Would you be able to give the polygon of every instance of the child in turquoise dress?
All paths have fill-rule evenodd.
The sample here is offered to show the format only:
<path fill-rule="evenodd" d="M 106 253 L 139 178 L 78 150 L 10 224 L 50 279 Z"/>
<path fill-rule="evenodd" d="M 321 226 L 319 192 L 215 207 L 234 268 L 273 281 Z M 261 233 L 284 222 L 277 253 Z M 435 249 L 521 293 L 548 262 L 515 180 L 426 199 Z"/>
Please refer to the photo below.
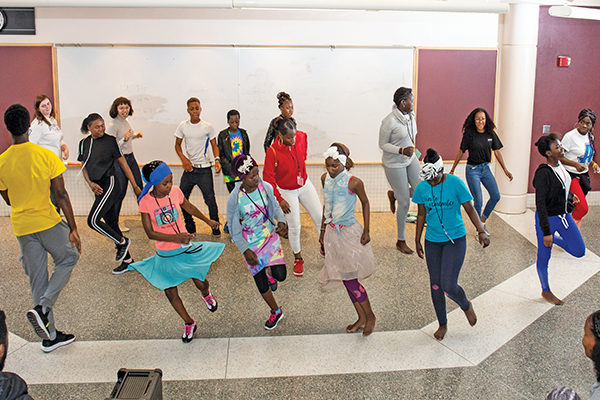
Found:
<path fill-rule="evenodd" d="M 182 338 L 184 343 L 190 342 L 197 328 L 196 323 L 187 312 L 179 295 L 177 286 L 191 278 L 197 288 L 201 291 L 204 302 L 211 312 L 216 311 L 218 305 L 216 299 L 211 295 L 206 275 L 211 265 L 222 254 L 225 244 L 214 242 L 190 242 L 195 236 L 186 231 L 182 216 L 181 208 L 202 220 L 213 229 L 219 228 L 219 223 L 209 219 L 185 198 L 179 187 L 173 185 L 173 175 L 167 164 L 161 161 L 153 161 L 143 167 L 142 173 L 147 183 L 138 199 L 139 208 L 144 229 L 148 237 L 156 241 L 156 254 L 142 261 L 131 264 L 128 268 L 140 272 L 148 282 L 160 290 L 164 291 L 172 306 L 185 322 Z"/>
<path fill-rule="evenodd" d="M 248 155 L 240 154 L 233 159 L 231 171 L 242 181 L 237 182 L 229 197 L 227 207 L 227 220 L 232 240 L 243 255 L 248 268 L 254 279 L 259 291 L 271 310 L 270 316 L 265 324 L 265 329 L 274 329 L 284 314 L 282 309 L 277 305 L 272 292 L 277 288 L 277 281 L 281 282 L 286 279 L 286 267 L 280 241 L 280 235 L 285 237 L 287 233 L 287 226 L 282 209 L 274 196 L 272 186 L 260 179 L 258 166 L 253 158 Z M 272 270 L 268 276 L 267 269 Z"/>
<path fill-rule="evenodd" d="M 341 143 L 334 143 L 324 154 L 326 171 L 322 176 L 324 199 L 324 209 L 319 241 L 325 257 L 325 262 L 318 279 L 324 289 L 332 289 L 344 286 L 358 315 L 358 320 L 345 328 L 349 334 L 362 329 L 365 337 L 373 332 L 376 320 L 366 291 L 359 281 L 372 275 L 376 268 L 374 257 L 370 243 L 369 227 L 370 221 L 370 208 L 363 182 L 348 172 L 353 165 L 348 148 Z M 364 227 L 359 224 L 354 214 L 357 196 L 362 204 Z"/>

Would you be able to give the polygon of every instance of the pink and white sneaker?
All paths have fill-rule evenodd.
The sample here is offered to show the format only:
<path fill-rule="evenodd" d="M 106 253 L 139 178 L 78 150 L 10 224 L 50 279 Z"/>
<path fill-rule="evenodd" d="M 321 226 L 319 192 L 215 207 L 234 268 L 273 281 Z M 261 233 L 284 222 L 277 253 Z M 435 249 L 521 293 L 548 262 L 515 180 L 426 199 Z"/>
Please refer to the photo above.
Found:
<path fill-rule="evenodd" d="M 210 312 L 214 312 L 217 310 L 218 306 L 218 304 L 216 300 L 209 291 L 209 294 L 205 297 L 203 297 L 203 299 L 206 305 Z"/>
<path fill-rule="evenodd" d="M 195 321 L 191 324 L 185 324 L 184 327 L 184 332 L 182 336 L 182 341 L 185 343 L 190 343 L 193 338 L 194 334 L 197 329 L 197 326 Z"/>
<path fill-rule="evenodd" d="M 278 287 L 278 283 L 277 282 L 269 273 L 267 267 L 265 267 L 265 272 L 272 292 L 274 292 L 276 291 Z"/>

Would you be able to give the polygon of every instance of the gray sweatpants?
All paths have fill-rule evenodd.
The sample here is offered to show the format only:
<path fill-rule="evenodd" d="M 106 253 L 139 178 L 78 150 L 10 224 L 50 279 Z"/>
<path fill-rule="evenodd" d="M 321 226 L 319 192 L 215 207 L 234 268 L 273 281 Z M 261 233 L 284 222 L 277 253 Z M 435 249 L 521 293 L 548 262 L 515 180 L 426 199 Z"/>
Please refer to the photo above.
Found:
<path fill-rule="evenodd" d="M 394 192 L 397 203 L 396 215 L 397 221 L 397 230 L 398 240 L 405 240 L 405 225 L 410 203 L 410 199 L 417 185 L 420 181 L 419 174 L 421 167 L 418 159 L 414 156 L 409 166 L 397 168 L 388 168 L 384 166 L 385 175 Z"/>
<path fill-rule="evenodd" d="M 53 227 L 43 231 L 17 237 L 21 250 L 21 260 L 24 269 L 29 278 L 34 305 L 41 305 L 49 311 L 49 331 L 51 341 L 56 337 L 56 332 L 52 309 L 61 291 L 69 281 L 71 273 L 79 258 L 79 254 L 76 248 L 71 246 L 69 238 L 70 229 L 64 220 Z M 54 270 L 50 278 L 48 270 L 48 252 L 52 256 L 54 263 Z"/>

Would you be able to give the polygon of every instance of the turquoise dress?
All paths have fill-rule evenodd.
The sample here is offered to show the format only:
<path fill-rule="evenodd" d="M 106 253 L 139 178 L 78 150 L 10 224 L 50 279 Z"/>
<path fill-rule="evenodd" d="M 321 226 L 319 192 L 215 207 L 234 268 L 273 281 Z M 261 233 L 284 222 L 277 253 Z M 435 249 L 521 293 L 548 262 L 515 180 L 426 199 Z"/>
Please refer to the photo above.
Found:
<path fill-rule="evenodd" d="M 156 250 L 156 254 L 141 261 L 130 264 L 127 270 L 137 270 L 151 284 L 160 290 L 164 290 L 168 288 L 177 286 L 191 278 L 193 278 L 204 281 L 212 263 L 219 258 L 225 247 L 225 243 L 213 242 L 193 242 L 186 246 L 171 250 Z"/>

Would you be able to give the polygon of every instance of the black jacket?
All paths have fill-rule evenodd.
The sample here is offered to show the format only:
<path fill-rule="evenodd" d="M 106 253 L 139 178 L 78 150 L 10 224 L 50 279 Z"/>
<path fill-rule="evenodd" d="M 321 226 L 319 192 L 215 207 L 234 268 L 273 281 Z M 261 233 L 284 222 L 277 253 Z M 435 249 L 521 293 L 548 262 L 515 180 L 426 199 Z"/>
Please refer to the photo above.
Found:
<path fill-rule="evenodd" d="M 535 191 L 536 208 L 542 231 L 545 237 L 551 234 L 548 217 L 565 214 L 567 213 L 567 203 L 565 191 L 569 190 L 556 175 L 550 166 L 544 163 L 539 165 L 535 173 L 533 180 L 533 184 Z"/>
<path fill-rule="evenodd" d="M 219 151 L 220 162 L 223 173 L 228 176 L 232 176 L 231 171 L 231 165 L 233 157 L 232 152 L 231 143 L 229 139 L 229 130 L 224 128 L 219 134 L 217 139 Z M 250 154 L 250 144 L 248 135 L 246 131 L 242 128 L 238 128 L 241 134 L 242 138 L 243 149 L 243 154 L 248 155 Z"/>
<path fill-rule="evenodd" d="M 7 372 L 0 372 L 0 399 L 5 400 L 34 400 L 28 393 L 27 385 L 23 379 L 17 375 L 13 373 Z"/>

